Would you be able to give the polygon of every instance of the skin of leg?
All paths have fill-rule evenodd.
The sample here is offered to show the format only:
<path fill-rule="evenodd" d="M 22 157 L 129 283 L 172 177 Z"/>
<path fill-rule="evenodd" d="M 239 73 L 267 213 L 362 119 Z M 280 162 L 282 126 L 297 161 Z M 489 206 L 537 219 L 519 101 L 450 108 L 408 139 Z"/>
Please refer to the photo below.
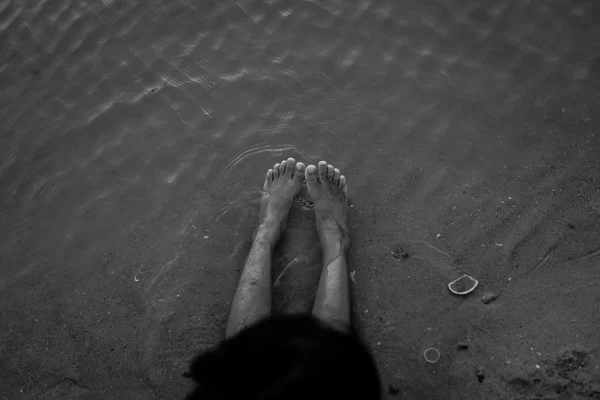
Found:
<path fill-rule="evenodd" d="M 230 337 L 245 328 L 270 314 L 271 310 L 271 256 L 274 245 L 268 236 L 266 227 L 259 226 L 256 231 L 252 246 L 242 272 L 235 295 L 233 300 L 226 331 L 226 337 Z"/>
<path fill-rule="evenodd" d="M 349 277 L 347 265 L 346 256 L 341 254 L 336 257 L 335 255 L 325 255 L 329 252 L 324 251 L 324 264 L 319 283 L 312 313 L 317 317 L 337 329 L 344 331 L 348 331 L 350 327 L 350 312 L 351 302 L 349 284 Z"/>
<path fill-rule="evenodd" d="M 316 220 L 323 253 L 323 267 L 312 313 L 317 317 L 337 329 L 348 332 L 351 323 L 350 318 L 351 304 L 348 269 L 347 264 L 347 252 L 350 246 L 350 239 L 345 224 L 347 211 L 346 206 L 346 189 L 345 177 L 340 175 L 340 171 L 324 162 L 320 162 L 317 168 L 309 165 L 306 170 L 306 176 L 309 192 L 315 203 Z"/>
<path fill-rule="evenodd" d="M 284 228 L 288 213 L 294 196 L 300 192 L 304 178 L 304 164 L 295 162 L 294 158 L 289 158 L 268 171 L 261 200 L 260 222 L 254 233 L 252 246 L 244 266 L 233 300 L 226 331 L 226 337 L 230 337 L 246 327 L 269 315 L 271 311 L 271 274 L 272 252 Z"/>

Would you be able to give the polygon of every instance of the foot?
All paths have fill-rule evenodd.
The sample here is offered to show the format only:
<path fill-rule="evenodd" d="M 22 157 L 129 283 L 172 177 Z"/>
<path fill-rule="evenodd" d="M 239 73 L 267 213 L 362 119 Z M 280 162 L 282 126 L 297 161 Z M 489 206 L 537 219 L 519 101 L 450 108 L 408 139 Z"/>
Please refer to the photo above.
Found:
<path fill-rule="evenodd" d="M 346 179 L 337 168 L 327 164 L 325 161 L 320 161 L 317 167 L 310 165 L 306 168 L 306 180 L 308 192 L 314 204 L 314 209 L 316 214 L 317 228 L 323 251 L 325 265 L 341 256 L 345 256 L 350 246 L 350 239 L 347 224 L 347 190 Z"/>
<path fill-rule="evenodd" d="M 301 190 L 303 186 L 305 168 L 303 163 L 297 162 L 292 158 L 288 159 L 274 165 L 273 169 L 268 169 L 263 188 L 263 193 L 260 202 L 260 209 L 259 224 L 255 234 L 255 238 L 259 236 L 269 241 L 272 246 L 274 247 L 284 229 L 288 214 L 294 198 Z"/>

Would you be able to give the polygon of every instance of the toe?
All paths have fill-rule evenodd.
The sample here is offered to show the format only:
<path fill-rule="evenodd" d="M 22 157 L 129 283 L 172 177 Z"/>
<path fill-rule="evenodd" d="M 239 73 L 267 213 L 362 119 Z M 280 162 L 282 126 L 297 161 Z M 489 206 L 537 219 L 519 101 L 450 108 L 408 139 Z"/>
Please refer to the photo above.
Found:
<path fill-rule="evenodd" d="M 317 167 L 313 165 L 309 165 L 305 170 L 305 176 L 307 183 L 313 183 L 316 181 L 317 177 Z"/>
<path fill-rule="evenodd" d="M 338 186 L 342 189 L 345 194 L 347 192 L 347 188 L 346 179 L 344 175 L 341 175 L 340 177 Z"/>
<path fill-rule="evenodd" d="M 334 173 L 333 182 L 336 186 L 337 185 L 339 184 L 340 174 L 341 174 L 339 169 L 335 168 L 334 169 Z"/>
<path fill-rule="evenodd" d="M 284 176 L 286 170 L 287 162 L 288 161 L 284 160 L 280 163 L 279 172 L 279 176 Z"/>
<path fill-rule="evenodd" d="M 320 161 L 318 164 L 318 177 L 320 181 L 325 182 L 326 178 L 327 170 L 327 162 L 325 161 Z"/>
<path fill-rule="evenodd" d="M 294 175 L 294 169 L 296 162 L 294 158 L 288 158 L 286 162 L 285 173 L 286 176 L 290 178 Z"/>
<path fill-rule="evenodd" d="M 277 179 L 279 176 L 280 164 L 278 163 L 276 163 L 273 168 L 274 179 Z"/>
<path fill-rule="evenodd" d="M 304 180 L 305 176 L 305 167 L 303 163 L 299 162 L 295 164 L 294 179 L 295 179 L 301 182 Z"/>
<path fill-rule="evenodd" d="M 334 175 L 334 167 L 330 164 L 328 165 L 327 166 L 327 179 L 330 179 L 328 180 L 333 181 Z"/>
<path fill-rule="evenodd" d="M 271 169 L 269 169 L 266 174 L 264 185 L 264 190 L 267 190 L 270 186 L 273 181 L 273 170 Z"/>

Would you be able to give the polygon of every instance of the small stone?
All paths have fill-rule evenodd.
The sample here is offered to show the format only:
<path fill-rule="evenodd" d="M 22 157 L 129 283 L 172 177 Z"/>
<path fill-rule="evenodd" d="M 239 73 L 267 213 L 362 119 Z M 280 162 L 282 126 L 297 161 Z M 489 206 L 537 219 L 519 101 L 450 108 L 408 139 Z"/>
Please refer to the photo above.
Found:
<path fill-rule="evenodd" d="M 491 303 L 499 297 L 499 294 L 491 292 L 487 292 L 483 294 L 481 298 L 482 303 L 487 304 Z"/>
<path fill-rule="evenodd" d="M 438 233 L 436 236 L 437 239 L 438 237 L 438 239 L 442 237 L 442 235 Z"/>
<path fill-rule="evenodd" d="M 400 391 L 400 390 L 396 385 L 392 384 L 390 386 L 389 384 L 388 390 L 389 394 L 394 395 L 398 394 Z"/>
<path fill-rule="evenodd" d="M 483 367 L 479 367 L 476 371 L 476 376 L 478 380 L 479 383 L 482 383 L 485 378 L 484 370 Z"/>
<path fill-rule="evenodd" d="M 207 239 L 209 239 L 209 237 L 210 236 L 206 235 L 204 237 L 205 241 Z"/>
<path fill-rule="evenodd" d="M 403 247 L 399 244 L 397 244 L 394 252 L 392 252 L 392 254 L 393 258 L 397 259 L 401 258 L 402 255 L 404 251 Z"/>
<path fill-rule="evenodd" d="M 397 244 L 395 249 L 396 250 L 392 252 L 392 257 L 395 259 L 407 259 L 409 258 L 409 254 L 408 253 L 404 251 L 403 247 L 399 244 Z"/>
<path fill-rule="evenodd" d="M 457 346 L 459 350 L 465 350 L 469 349 L 469 343 L 465 341 L 462 341 L 458 342 Z"/>

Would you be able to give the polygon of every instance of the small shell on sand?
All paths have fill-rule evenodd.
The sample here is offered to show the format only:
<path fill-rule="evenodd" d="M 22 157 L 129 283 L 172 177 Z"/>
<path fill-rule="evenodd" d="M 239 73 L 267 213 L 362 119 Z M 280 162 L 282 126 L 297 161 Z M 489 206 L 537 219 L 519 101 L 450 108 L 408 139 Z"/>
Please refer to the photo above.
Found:
<path fill-rule="evenodd" d="M 468 275 L 464 275 L 449 283 L 448 287 L 451 292 L 457 295 L 463 295 L 467 294 L 471 292 L 476 288 L 478 284 L 477 280 Z"/>
<path fill-rule="evenodd" d="M 423 353 L 423 355 L 425 359 L 428 363 L 436 363 L 440 358 L 440 353 L 438 349 L 434 348 L 427 348 Z"/>

